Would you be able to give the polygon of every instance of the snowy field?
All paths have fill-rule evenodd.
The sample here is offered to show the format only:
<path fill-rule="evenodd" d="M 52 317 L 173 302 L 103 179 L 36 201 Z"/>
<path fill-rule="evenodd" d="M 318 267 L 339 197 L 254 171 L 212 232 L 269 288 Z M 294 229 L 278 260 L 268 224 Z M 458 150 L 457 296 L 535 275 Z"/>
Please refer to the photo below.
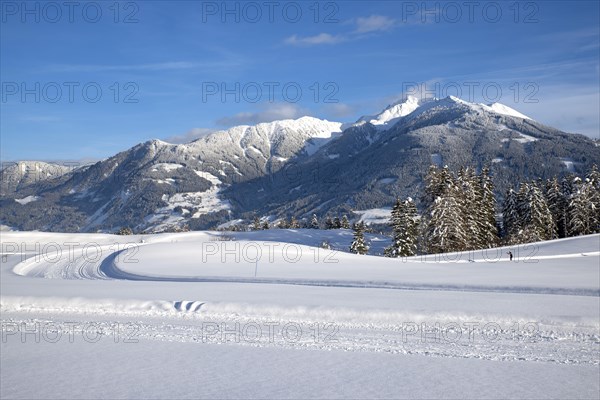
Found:
<path fill-rule="evenodd" d="M 600 235 L 556 240 L 517 247 L 403 259 L 353 255 L 346 252 L 353 236 L 349 230 L 269 230 L 257 232 L 198 232 L 136 236 L 118 236 L 98 234 L 55 234 L 36 232 L 1 232 L 0 303 L 2 326 L 0 394 L 4 398 L 600 398 Z M 373 254 L 381 253 L 390 239 L 367 234 Z M 334 250 L 318 247 L 326 240 Z M 508 261 L 507 251 L 515 253 L 515 261 Z"/>

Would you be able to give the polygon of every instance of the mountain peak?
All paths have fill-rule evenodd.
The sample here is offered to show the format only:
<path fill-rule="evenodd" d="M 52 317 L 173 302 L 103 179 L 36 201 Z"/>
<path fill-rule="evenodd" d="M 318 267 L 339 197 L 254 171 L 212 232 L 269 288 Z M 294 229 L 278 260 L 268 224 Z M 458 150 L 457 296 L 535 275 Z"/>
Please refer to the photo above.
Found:
<path fill-rule="evenodd" d="M 492 109 L 495 112 L 499 114 L 511 116 L 531 120 L 531 118 L 503 104 L 496 102 L 488 105 L 488 107 Z"/>
<path fill-rule="evenodd" d="M 386 107 L 381 113 L 374 115 L 368 115 L 360 118 L 355 125 L 361 125 L 365 123 L 369 123 L 382 130 L 387 129 L 393 125 L 401 118 L 415 111 L 423 102 L 416 97 L 410 95 L 403 99 Z"/>

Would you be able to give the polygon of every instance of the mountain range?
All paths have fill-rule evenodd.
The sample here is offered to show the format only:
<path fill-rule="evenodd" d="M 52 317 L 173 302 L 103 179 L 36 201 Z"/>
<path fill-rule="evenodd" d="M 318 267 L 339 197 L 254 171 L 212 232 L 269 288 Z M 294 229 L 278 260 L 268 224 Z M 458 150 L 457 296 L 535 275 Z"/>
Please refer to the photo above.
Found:
<path fill-rule="evenodd" d="M 34 161 L 14 163 L 0 171 L 0 223 L 17 229 L 73 232 L 114 231 L 126 225 L 139 232 L 172 230 L 187 225 L 192 229 L 211 229 L 236 219 L 250 219 L 256 215 L 274 220 L 284 217 L 306 218 L 314 213 L 319 216 L 347 214 L 355 217 L 366 210 L 389 207 L 397 197 L 420 197 L 424 175 L 431 164 L 446 165 L 455 169 L 469 165 L 479 169 L 489 164 L 498 196 L 521 181 L 582 172 L 600 161 L 599 143 L 583 135 L 563 132 L 540 123 L 498 102 L 490 105 L 471 103 L 451 96 L 443 99 L 420 99 L 409 97 L 389 106 L 379 114 L 362 117 L 354 123 L 332 122 L 306 116 L 295 120 L 283 120 L 249 126 L 239 126 L 216 132 L 187 144 L 172 144 L 157 140 L 147 141 L 97 163 L 76 168 Z"/>

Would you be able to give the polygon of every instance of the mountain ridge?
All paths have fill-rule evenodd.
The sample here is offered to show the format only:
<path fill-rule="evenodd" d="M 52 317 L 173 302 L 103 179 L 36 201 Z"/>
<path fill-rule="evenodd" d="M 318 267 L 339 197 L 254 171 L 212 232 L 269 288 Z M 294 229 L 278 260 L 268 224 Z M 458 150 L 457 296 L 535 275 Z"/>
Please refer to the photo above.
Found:
<path fill-rule="evenodd" d="M 600 160 L 600 148 L 583 135 L 568 134 L 539 123 L 506 106 L 470 103 L 454 97 L 427 100 L 409 99 L 388 107 L 378 114 L 364 117 L 344 129 L 343 124 L 310 117 L 239 126 L 215 132 L 186 144 L 172 144 L 157 139 L 149 140 L 92 165 L 6 192 L 0 198 L 0 223 L 25 229 L 92 231 L 112 231 L 122 226 L 129 226 L 138 231 L 161 231 L 188 225 L 193 229 L 211 228 L 235 218 L 249 218 L 255 214 L 278 218 L 291 215 L 302 217 L 315 213 L 322 215 L 390 206 L 395 198 L 409 195 L 417 199 L 423 176 L 430 164 L 448 164 L 452 167 L 490 165 L 498 193 L 503 193 L 511 182 L 579 171 Z M 25 212 L 31 215 L 30 219 L 22 218 Z M 26 198 L 35 200 L 17 202 Z"/>

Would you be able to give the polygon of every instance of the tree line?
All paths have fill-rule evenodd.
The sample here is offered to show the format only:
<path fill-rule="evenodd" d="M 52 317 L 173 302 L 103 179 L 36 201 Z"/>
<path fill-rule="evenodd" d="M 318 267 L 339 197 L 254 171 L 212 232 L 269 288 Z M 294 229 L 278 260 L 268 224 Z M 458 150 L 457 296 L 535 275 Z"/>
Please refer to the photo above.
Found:
<path fill-rule="evenodd" d="M 431 166 L 425 179 L 425 190 L 422 198 L 423 214 L 419 217 L 412 199 L 398 200 L 393 207 L 390 223 L 393 231 L 393 244 L 384 251 L 387 257 L 411 256 L 420 253 L 439 253 L 489 248 L 504 244 L 517 244 L 596 233 L 600 232 L 600 172 L 595 164 L 583 178 L 570 174 L 559 181 L 557 177 L 544 181 L 521 182 L 517 188 L 509 189 L 504 198 L 502 205 L 498 207 L 489 170 L 485 168 L 477 175 L 472 167 L 462 168 L 455 174 L 446 166 L 442 168 Z M 501 215 L 496 213 L 497 209 L 501 210 Z"/>
<path fill-rule="evenodd" d="M 392 244 L 383 251 L 386 257 L 403 257 L 421 254 L 431 254 L 492 248 L 501 245 L 512 245 L 596 233 L 600 232 L 600 173 L 594 164 L 584 177 L 568 174 L 560 180 L 556 177 L 544 181 L 540 179 L 528 182 L 521 182 L 505 194 L 502 204 L 498 204 L 489 168 L 485 166 L 478 174 L 473 167 L 464 167 L 455 173 L 446 166 L 442 168 L 432 165 L 427 172 L 420 206 L 423 212 L 419 214 L 414 200 L 410 197 L 403 200 L 397 199 L 392 209 L 389 223 L 392 230 Z M 362 222 L 351 223 L 347 216 L 343 214 L 342 218 L 328 216 L 323 224 L 325 229 L 353 229 L 354 235 L 349 251 L 358 254 L 368 254 L 369 247 L 363 235 L 369 228 Z M 274 226 L 285 229 L 323 228 L 317 217 L 314 213 L 309 220 L 299 220 L 295 217 L 280 219 Z M 257 230 L 270 229 L 269 221 L 255 217 L 252 229 Z"/>

